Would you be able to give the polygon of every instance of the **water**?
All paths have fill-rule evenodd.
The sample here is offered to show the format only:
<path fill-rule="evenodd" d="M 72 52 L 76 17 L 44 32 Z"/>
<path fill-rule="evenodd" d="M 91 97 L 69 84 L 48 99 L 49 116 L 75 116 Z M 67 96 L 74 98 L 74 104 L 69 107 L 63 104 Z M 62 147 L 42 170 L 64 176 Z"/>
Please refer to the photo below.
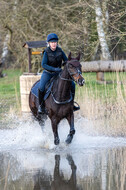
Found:
<path fill-rule="evenodd" d="M 0 134 L 0 190 L 69 190 L 126 190 L 126 138 L 117 138 L 101 136 L 98 136 L 93 128 L 93 123 L 80 116 L 75 119 L 76 134 L 71 144 L 66 146 L 65 142 L 69 129 L 68 123 L 65 120 L 60 123 L 59 129 L 60 145 L 56 147 L 53 142 L 53 137 L 50 120 L 46 121 L 45 125 L 42 129 L 38 123 L 30 118 L 20 118 L 13 117 L 14 122 L 8 123 L 8 129 L 0 129 Z"/>

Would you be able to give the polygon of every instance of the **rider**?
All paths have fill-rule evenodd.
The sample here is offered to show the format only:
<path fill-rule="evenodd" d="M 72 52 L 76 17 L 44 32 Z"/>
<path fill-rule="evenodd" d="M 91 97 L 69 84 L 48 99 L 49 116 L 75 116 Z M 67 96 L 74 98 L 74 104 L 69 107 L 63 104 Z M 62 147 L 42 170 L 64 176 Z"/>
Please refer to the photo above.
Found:
<path fill-rule="evenodd" d="M 39 102 L 38 113 L 40 114 L 45 112 L 44 101 L 44 96 L 45 86 L 52 77 L 57 75 L 62 71 L 61 67 L 62 65 L 62 61 L 66 62 L 68 60 L 65 54 L 61 48 L 59 47 L 58 46 L 58 36 L 54 33 L 50 33 L 47 37 L 48 46 L 44 51 L 42 62 L 42 66 L 44 69 L 43 73 L 42 74 L 40 82 L 40 86 L 38 90 L 38 96 Z M 74 99 L 75 93 L 75 84 L 76 83 L 72 82 L 72 87 L 71 91 Z M 80 109 L 78 106 L 77 108 L 74 104 L 74 111 L 76 111 Z"/>

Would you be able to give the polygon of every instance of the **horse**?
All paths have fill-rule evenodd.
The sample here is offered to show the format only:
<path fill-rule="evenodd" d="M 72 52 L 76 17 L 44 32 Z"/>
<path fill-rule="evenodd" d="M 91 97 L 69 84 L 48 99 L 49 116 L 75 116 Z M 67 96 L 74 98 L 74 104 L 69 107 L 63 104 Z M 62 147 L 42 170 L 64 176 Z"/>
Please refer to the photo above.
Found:
<path fill-rule="evenodd" d="M 76 58 L 72 58 L 71 53 L 71 51 L 68 56 L 68 60 L 64 66 L 63 70 L 62 70 L 54 81 L 50 91 L 49 95 L 45 101 L 45 106 L 46 112 L 51 121 L 52 129 L 54 137 L 54 144 L 57 145 L 61 142 L 60 141 L 58 133 L 58 125 L 62 119 L 67 119 L 70 126 L 70 130 L 65 142 L 68 144 L 70 144 L 72 140 L 75 133 L 74 122 L 74 111 L 73 113 L 74 101 L 72 96 L 71 89 L 72 81 L 76 82 L 79 86 L 83 86 L 84 82 L 85 82 L 81 71 L 81 65 L 79 61 L 80 59 L 80 53 Z M 41 119 L 37 112 L 39 104 L 38 103 L 38 99 L 35 95 L 30 92 L 29 99 L 29 105 L 32 113 L 38 120 L 42 120 Z"/>

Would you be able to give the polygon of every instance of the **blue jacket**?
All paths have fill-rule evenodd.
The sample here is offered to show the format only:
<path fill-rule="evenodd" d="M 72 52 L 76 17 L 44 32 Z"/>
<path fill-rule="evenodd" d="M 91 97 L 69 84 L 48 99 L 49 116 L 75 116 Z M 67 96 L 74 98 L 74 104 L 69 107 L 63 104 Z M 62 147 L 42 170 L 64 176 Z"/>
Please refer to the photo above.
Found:
<path fill-rule="evenodd" d="M 55 51 L 52 51 L 49 46 L 44 52 L 43 58 L 42 61 L 42 66 L 45 70 L 53 72 L 55 72 L 59 71 L 61 67 L 61 63 L 60 62 L 61 62 L 63 61 L 61 60 L 66 61 L 68 60 L 65 54 L 62 50 L 61 48 L 57 47 Z M 60 59 L 58 63 L 57 59 L 57 55 L 60 55 Z M 50 61 L 51 59 L 52 61 L 52 62 Z M 60 54 L 59 53 L 60 51 Z"/>

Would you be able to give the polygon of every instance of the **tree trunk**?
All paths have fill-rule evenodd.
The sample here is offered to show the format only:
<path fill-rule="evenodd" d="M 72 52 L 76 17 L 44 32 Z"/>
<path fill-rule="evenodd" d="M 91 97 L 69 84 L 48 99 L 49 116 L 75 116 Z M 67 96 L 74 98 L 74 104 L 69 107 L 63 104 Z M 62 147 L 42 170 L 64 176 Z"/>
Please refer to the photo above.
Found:
<path fill-rule="evenodd" d="M 6 59 L 8 55 L 8 43 L 10 40 L 9 34 L 7 34 L 5 38 L 2 51 L 1 62 L 2 65 L 6 63 Z"/>
<path fill-rule="evenodd" d="M 107 45 L 106 35 L 105 33 L 103 21 L 104 19 L 101 6 L 99 0 L 94 0 L 95 6 L 96 20 L 97 26 L 97 30 L 100 44 L 101 48 L 102 56 L 102 60 L 111 60 L 111 56 L 109 50 L 108 43 Z M 103 81 L 104 81 L 104 73 L 98 72 L 97 73 L 97 79 Z M 104 12 L 108 13 L 106 7 L 107 7 L 105 1 L 103 6 L 106 11 Z M 108 22 L 107 18 L 108 20 L 108 16 L 106 16 L 107 20 L 106 18 L 105 22 L 106 26 Z"/>
<path fill-rule="evenodd" d="M 102 54 L 102 59 L 105 60 L 111 60 L 111 56 L 109 50 L 109 48 L 107 42 L 105 33 L 103 23 L 103 16 L 101 6 L 99 0 L 94 0 L 95 4 L 96 20 L 97 26 L 97 30 L 100 43 Z"/>

